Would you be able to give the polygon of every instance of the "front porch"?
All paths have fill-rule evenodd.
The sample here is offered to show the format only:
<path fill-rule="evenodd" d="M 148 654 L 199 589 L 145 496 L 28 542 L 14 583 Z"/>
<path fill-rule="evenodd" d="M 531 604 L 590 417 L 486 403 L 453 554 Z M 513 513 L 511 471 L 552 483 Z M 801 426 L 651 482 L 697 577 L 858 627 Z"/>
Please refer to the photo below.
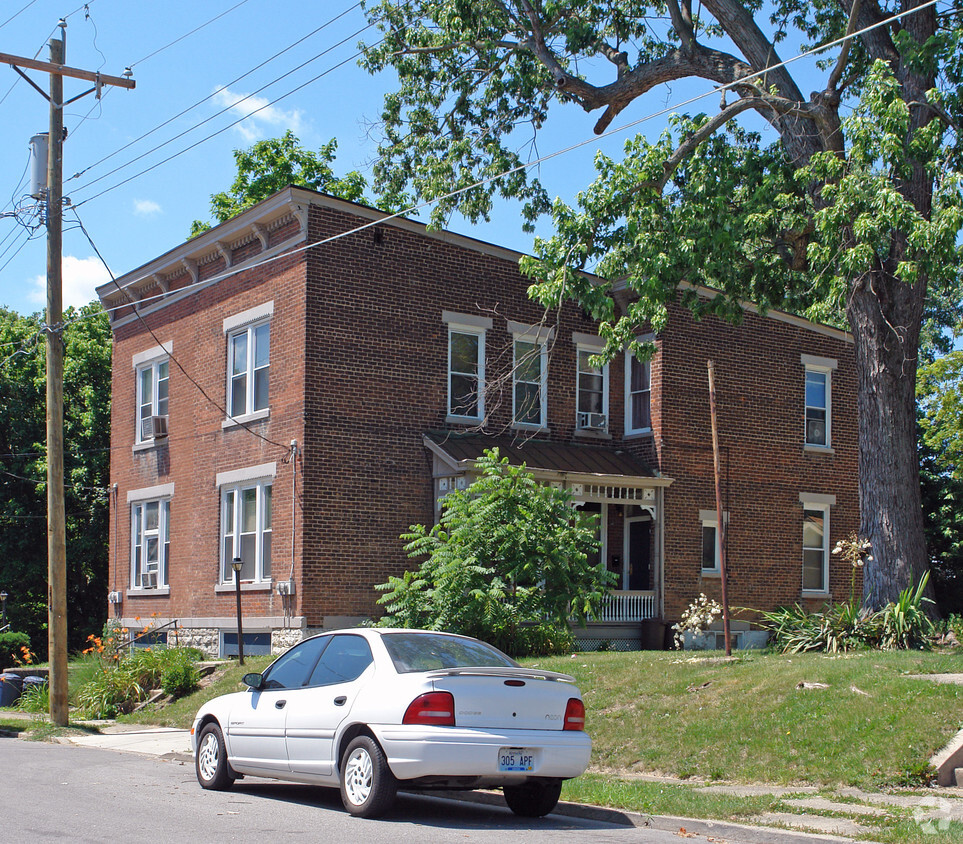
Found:
<path fill-rule="evenodd" d="M 616 651 L 645 650 L 660 650 L 664 648 L 665 625 L 659 620 L 657 593 L 653 590 L 614 590 L 609 594 L 596 614 L 590 617 L 585 627 L 573 627 L 577 649 L 581 651 L 611 650 Z"/>

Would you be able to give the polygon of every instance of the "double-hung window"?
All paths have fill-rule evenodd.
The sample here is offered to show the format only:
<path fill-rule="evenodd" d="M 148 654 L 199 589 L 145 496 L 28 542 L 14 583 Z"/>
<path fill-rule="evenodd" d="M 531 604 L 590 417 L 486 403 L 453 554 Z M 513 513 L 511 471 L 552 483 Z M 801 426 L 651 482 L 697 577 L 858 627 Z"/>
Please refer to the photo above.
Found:
<path fill-rule="evenodd" d="M 271 582 L 272 534 L 272 498 L 275 463 L 243 470 L 218 475 L 218 485 L 221 490 L 221 583 L 230 584 L 234 582 L 233 562 L 237 559 L 241 560 L 240 580 L 255 583 Z"/>
<path fill-rule="evenodd" d="M 516 426 L 542 428 L 547 427 L 547 390 L 548 346 L 552 333 L 550 329 L 509 321 L 508 328 L 513 337 L 513 421 Z"/>
<path fill-rule="evenodd" d="M 837 362 L 832 359 L 801 355 L 805 371 L 805 416 L 804 429 L 805 445 L 815 450 L 831 448 L 831 398 L 832 372 L 837 366 Z"/>
<path fill-rule="evenodd" d="M 803 509 L 802 544 L 802 592 L 824 594 L 829 591 L 829 577 L 830 507 L 835 501 L 835 496 L 803 493 L 799 495 Z"/>
<path fill-rule="evenodd" d="M 718 515 L 716 510 L 700 510 L 701 532 L 701 569 L 703 574 L 713 575 L 721 573 L 721 538 L 718 526 Z M 728 514 L 724 514 L 724 519 L 728 520 Z"/>
<path fill-rule="evenodd" d="M 170 501 L 173 494 L 173 483 L 128 492 L 127 498 L 131 508 L 131 547 L 130 588 L 137 590 L 165 590 L 168 585 L 168 574 L 170 543 Z"/>
<path fill-rule="evenodd" d="M 169 357 L 172 347 L 169 343 L 135 355 L 133 359 L 136 383 L 136 421 L 135 444 L 150 443 L 167 435 L 167 425 L 169 410 Z"/>
<path fill-rule="evenodd" d="M 270 347 L 271 320 L 273 301 L 224 320 L 224 330 L 227 337 L 227 410 L 229 417 L 234 420 L 267 416 L 269 405 Z"/>
<path fill-rule="evenodd" d="M 449 421 L 460 422 L 481 422 L 485 417 L 485 333 L 492 325 L 492 319 L 469 315 L 446 312 L 442 316 L 448 327 L 447 396 L 447 416 Z"/>
<path fill-rule="evenodd" d="M 576 431 L 608 431 L 608 365 L 594 366 L 590 359 L 602 352 L 601 345 L 588 345 L 578 344 L 576 352 L 577 358 L 577 366 Z"/>
<path fill-rule="evenodd" d="M 649 361 L 641 361 L 633 353 L 628 353 L 626 357 L 626 376 L 625 393 L 626 411 L 625 430 L 627 434 L 650 432 L 651 428 L 650 396 L 651 392 L 651 367 Z"/>

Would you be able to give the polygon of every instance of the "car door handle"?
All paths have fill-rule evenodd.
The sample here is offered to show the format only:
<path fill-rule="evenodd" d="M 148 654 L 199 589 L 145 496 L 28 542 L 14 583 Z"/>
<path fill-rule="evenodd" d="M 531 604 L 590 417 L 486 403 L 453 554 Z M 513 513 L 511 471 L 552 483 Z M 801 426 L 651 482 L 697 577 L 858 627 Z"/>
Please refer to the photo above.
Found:
<path fill-rule="evenodd" d="M 278 709 L 283 709 L 286 704 L 286 700 L 279 700 L 275 702 L 275 707 Z"/>
<path fill-rule="evenodd" d="M 334 704 L 337 706 L 342 706 L 346 703 L 347 699 L 346 695 L 337 696 L 334 700 Z"/>

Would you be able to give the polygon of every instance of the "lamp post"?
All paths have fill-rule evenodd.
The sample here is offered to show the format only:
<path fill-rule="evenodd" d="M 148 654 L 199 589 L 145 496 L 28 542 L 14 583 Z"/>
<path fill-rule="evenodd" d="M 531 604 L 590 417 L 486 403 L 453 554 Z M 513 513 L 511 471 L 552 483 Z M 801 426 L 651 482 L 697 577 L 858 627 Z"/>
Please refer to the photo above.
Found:
<path fill-rule="evenodd" d="M 243 563 L 241 557 L 234 557 L 232 565 L 235 575 L 236 607 L 239 666 L 244 666 L 243 634 L 242 625 L 241 600 L 241 590 L 240 575 Z"/>
<path fill-rule="evenodd" d="M 0 604 L 2 615 L 0 618 L 0 630 L 6 625 L 6 602 L 9 594 L 5 591 L 1 591 L 0 594 Z"/>

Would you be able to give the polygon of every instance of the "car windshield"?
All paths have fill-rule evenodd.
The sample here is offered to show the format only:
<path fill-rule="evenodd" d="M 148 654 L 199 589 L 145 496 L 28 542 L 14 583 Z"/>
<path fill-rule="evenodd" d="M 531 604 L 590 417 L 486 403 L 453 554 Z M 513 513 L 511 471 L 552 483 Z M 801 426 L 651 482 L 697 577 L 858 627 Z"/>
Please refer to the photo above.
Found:
<path fill-rule="evenodd" d="M 518 663 L 490 645 L 476 640 L 435 633 L 400 632 L 383 634 L 382 639 L 398 673 L 407 673 L 448 668 L 495 667 L 517 667 Z"/>

